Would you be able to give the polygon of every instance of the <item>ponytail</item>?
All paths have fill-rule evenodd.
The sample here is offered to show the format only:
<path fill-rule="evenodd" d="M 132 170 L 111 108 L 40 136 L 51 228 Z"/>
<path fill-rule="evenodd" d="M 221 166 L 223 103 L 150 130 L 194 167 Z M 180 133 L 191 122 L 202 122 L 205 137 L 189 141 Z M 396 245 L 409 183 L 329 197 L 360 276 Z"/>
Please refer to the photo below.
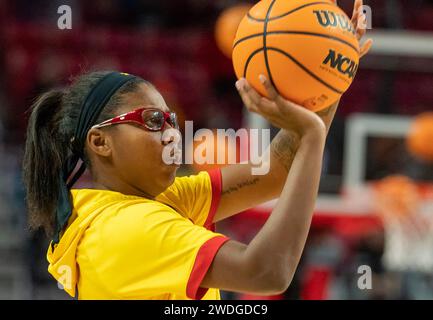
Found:
<path fill-rule="evenodd" d="M 27 134 L 23 164 L 23 176 L 25 185 L 27 192 L 27 203 L 29 215 L 29 224 L 32 229 L 37 229 L 41 227 L 45 230 L 48 235 L 52 235 L 55 224 L 55 210 L 57 203 L 59 191 L 59 173 L 65 160 L 67 152 L 67 143 L 63 141 L 60 133 L 62 100 L 64 95 L 63 90 L 52 90 L 43 94 L 36 100 L 31 109 L 31 114 L 28 125 Z"/>

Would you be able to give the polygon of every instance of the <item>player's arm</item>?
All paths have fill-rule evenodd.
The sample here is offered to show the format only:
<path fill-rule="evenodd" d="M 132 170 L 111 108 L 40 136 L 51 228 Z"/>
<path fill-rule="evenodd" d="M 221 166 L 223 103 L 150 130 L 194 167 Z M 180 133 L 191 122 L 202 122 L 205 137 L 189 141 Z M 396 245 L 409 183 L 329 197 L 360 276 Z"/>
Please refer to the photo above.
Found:
<path fill-rule="evenodd" d="M 318 190 L 326 132 L 326 128 L 322 120 L 314 113 L 302 107 L 289 102 L 278 95 L 267 80 L 265 85 L 276 103 L 271 103 L 264 97 L 260 105 L 256 106 L 254 111 L 262 115 L 276 126 L 295 134 L 298 140 L 298 147 L 293 158 L 290 171 L 286 177 L 279 199 L 268 220 L 251 242 L 247 245 L 234 241 L 229 241 L 222 245 L 215 257 L 201 285 L 203 287 L 258 294 L 274 294 L 284 292 L 290 283 L 296 269 L 307 238 Z"/>

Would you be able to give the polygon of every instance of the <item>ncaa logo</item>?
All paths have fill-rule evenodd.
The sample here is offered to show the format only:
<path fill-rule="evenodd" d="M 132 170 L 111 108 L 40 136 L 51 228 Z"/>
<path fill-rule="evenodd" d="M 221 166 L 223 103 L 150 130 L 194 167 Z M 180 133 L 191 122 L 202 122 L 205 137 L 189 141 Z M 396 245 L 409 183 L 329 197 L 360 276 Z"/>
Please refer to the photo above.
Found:
<path fill-rule="evenodd" d="M 358 64 L 354 61 L 347 57 L 342 55 L 341 53 L 337 53 L 335 50 L 329 49 L 329 53 L 322 63 L 324 65 L 328 65 L 332 68 L 336 70 L 341 74 L 347 76 L 351 79 L 355 76 L 358 69 Z"/>

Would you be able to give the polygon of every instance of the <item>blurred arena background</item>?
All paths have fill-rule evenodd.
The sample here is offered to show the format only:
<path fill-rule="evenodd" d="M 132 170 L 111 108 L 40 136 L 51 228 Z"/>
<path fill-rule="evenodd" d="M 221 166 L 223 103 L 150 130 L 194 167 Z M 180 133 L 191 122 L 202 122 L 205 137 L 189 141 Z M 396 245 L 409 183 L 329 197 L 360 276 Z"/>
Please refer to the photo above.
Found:
<path fill-rule="evenodd" d="M 355 81 L 342 100 L 328 138 L 317 210 L 302 261 L 291 286 L 285 294 L 270 299 L 433 299 L 433 232 L 425 221 L 433 221 L 432 192 L 433 164 L 415 158 L 406 150 L 405 139 L 414 116 L 433 109 L 433 0 L 375 0 L 364 2 L 372 8 L 372 29 L 369 34 L 375 41 L 372 52 L 362 61 Z M 29 233 L 26 224 L 26 214 L 20 166 L 27 118 L 26 111 L 35 97 L 47 88 L 64 83 L 74 75 L 94 69 L 115 69 L 136 74 L 155 83 L 171 107 L 179 112 L 182 120 L 194 120 L 194 128 L 238 128 L 264 124 L 246 115 L 234 86 L 235 78 L 231 61 L 220 52 L 215 42 L 214 33 L 215 22 L 222 11 L 241 2 L 233 0 L 94 0 L 56 0 L 12 1 L 0 0 L 0 299 L 69 299 L 48 274 L 45 256 L 48 241 L 41 232 Z M 273 204 L 269 203 L 222 222 L 216 229 L 242 241 L 249 241 L 263 223 Z M 393 206 L 397 200 L 406 199 L 404 184 L 394 184 L 397 191 L 380 203 L 370 182 L 394 175 L 405 175 L 416 185 L 416 205 L 408 200 L 398 207 Z M 407 231 L 401 221 L 389 222 L 388 216 L 397 211 L 412 211 L 423 213 L 423 230 L 414 227 Z M 65 3 L 72 8 L 72 30 L 59 30 L 57 8 Z M 372 272 L 372 287 L 364 290 L 359 287 L 360 266 L 368 266 Z M 339 0 L 339 5 L 350 15 L 352 11 L 353 0 Z M 251 299 L 256 297 L 223 293 L 223 299 Z M 200 168 L 183 166 L 179 174 L 188 174 Z"/>

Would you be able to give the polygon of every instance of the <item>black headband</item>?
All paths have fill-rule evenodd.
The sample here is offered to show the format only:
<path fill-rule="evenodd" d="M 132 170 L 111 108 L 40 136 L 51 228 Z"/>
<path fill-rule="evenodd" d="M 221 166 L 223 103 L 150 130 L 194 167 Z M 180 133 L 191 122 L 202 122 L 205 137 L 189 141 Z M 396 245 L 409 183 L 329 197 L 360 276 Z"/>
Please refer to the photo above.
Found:
<path fill-rule="evenodd" d="M 125 73 L 113 72 L 103 77 L 91 90 L 87 96 L 81 109 L 72 144 L 72 155 L 69 156 L 65 163 L 59 178 L 59 191 L 57 208 L 56 213 L 56 228 L 53 240 L 53 244 L 58 244 L 61 232 L 66 225 L 72 213 L 72 207 L 69 190 L 84 172 L 86 168 L 83 161 L 78 170 L 73 174 L 74 171 L 80 159 L 83 159 L 84 150 L 87 134 L 90 129 L 96 122 L 104 108 L 110 99 L 123 85 L 137 77 Z"/>

